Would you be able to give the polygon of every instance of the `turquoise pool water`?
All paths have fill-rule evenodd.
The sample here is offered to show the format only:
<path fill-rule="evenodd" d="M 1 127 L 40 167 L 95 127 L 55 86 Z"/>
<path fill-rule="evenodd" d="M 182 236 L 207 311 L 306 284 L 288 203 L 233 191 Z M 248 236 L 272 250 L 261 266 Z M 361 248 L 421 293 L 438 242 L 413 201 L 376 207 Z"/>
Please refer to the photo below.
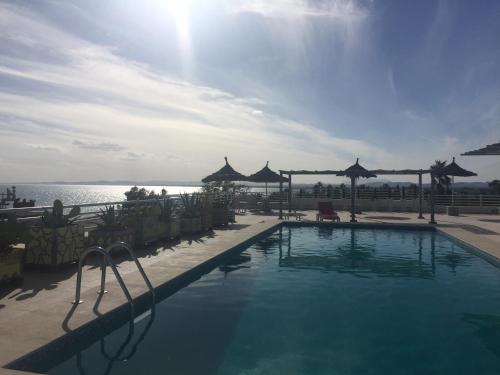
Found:
<path fill-rule="evenodd" d="M 50 370 L 49 374 L 217 374 L 221 375 L 256 374 L 500 374 L 500 270 L 458 245 L 435 233 L 423 231 L 350 229 L 319 227 L 284 227 L 246 250 L 157 305 L 153 314 L 144 314 L 135 320 L 133 338 L 124 347 L 130 326 L 124 326 L 79 352 Z M 122 360 L 110 360 L 117 352 Z"/>

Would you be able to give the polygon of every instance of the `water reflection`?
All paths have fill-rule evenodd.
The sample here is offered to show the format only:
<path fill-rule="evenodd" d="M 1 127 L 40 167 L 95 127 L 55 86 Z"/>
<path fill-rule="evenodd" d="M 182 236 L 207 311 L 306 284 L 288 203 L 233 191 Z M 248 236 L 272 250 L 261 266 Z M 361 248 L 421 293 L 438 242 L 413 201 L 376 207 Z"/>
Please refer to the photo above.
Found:
<path fill-rule="evenodd" d="M 466 267 L 470 267 L 474 258 L 472 254 L 465 253 L 460 251 L 458 252 L 455 251 L 456 245 L 452 243 L 451 249 L 443 249 L 435 258 L 437 263 L 449 267 L 453 274 L 456 275 L 456 271 L 459 266 Z"/>
<path fill-rule="evenodd" d="M 322 248 L 304 243 L 300 234 L 288 228 L 281 229 L 275 238 L 281 238 L 279 245 L 279 266 L 285 268 L 318 270 L 330 272 L 347 273 L 359 277 L 385 277 L 434 279 L 436 271 L 436 264 L 445 265 L 456 275 L 458 267 L 469 266 L 473 259 L 473 255 L 455 250 L 454 246 L 441 249 L 436 241 L 436 235 L 429 232 L 415 233 L 410 236 L 406 233 L 400 235 L 395 231 L 338 229 L 331 227 L 319 227 L 317 231 L 319 241 L 330 240 L 329 246 Z M 294 238 L 295 233 L 299 234 Z"/>
<path fill-rule="evenodd" d="M 241 269 L 246 268 L 250 268 L 250 265 L 242 265 L 251 261 L 251 256 L 249 253 L 245 252 L 240 254 L 239 254 L 232 257 L 222 265 L 220 267 L 219 265 L 219 270 L 224 273 L 224 278 L 227 278 L 227 275 L 231 272 Z"/>
<path fill-rule="evenodd" d="M 135 319 L 131 315 L 128 325 L 128 333 L 125 339 L 119 347 L 117 351 L 112 355 L 108 353 L 106 348 L 105 337 L 100 339 L 100 353 L 106 365 L 103 375 L 107 375 L 111 373 L 114 365 L 117 362 L 127 362 L 135 355 L 139 346 L 143 341 L 154 322 L 156 311 L 155 302 L 154 300 L 151 309 L 146 312 Z M 132 346 L 128 354 L 125 354 L 125 350 L 129 347 L 135 332 L 135 324 L 139 322 L 139 321 L 148 314 L 149 318 L 148 321 L 142 332 Z M 78 351 L 76 354 L 76 365 L 80 374 L 85 375 L 86 374 L 83 364 L 82 355 L 82 351 Z"/>

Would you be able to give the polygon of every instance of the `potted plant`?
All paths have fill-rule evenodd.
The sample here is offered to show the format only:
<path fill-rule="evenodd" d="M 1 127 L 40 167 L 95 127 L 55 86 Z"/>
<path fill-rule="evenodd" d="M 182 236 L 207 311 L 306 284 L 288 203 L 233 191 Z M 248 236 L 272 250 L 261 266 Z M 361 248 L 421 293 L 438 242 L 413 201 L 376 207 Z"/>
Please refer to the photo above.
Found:
<path fill-rule="evenodd" d="M 187 194 L 181 194 L 181 200 L 182 204 L 181 213 L 181 232 L 187 234 L 193 234 L 201 231 L 201 203 L 199 194 L 195 193 L 190 195 L 186 193 Z"/>
<path fill-rule="evenodd" d="M 161 212 L 159 218 L 161 223 L 163 223 L 166 227 L 165 231 L 166 237 L 170 239 L 177 238 L 180 236 L 180 221 L 175 215 L 177 208 L 177 202 L 170 198 L 166 198 L 159 202 L 160 210 Z"/>
<path fill-rule="evenodd" d="M 202 230 L 205 231 L 211 230 L 213 225 L 213 207 L 212 198 L 210 194 L 203 194 L 200 199 L 201 221 Z"/>
<path fill-rule="evenodd" d="M 156 241 L 162 237 L 161 231 L 159 217 L 161 212 L 158 204 L 154 204 L 150 202 L 148 203 L 138 203 L 133 206 L 127 208 L 127 214 L 125 220 L 128 226 L 134 229 L 135 239 L 135 245 L 145 245 Z"/>
<path fill-rule="evenodd" d="M 214 227 L 226 225 L 232 221 L 232 214 L 230 208 L 230 201 L 227 195 L 219 195 L 213 200 L 212 215 L 213 225 Z"/>
<path fill-rule="evenodd" d="M 60 200 L 55 200 L 51 212 L 45 210 L 41 218 L 40 224 L 29 228 L 28 235 L 28 240 L 26 246 L 26 256 L 25 263 L 28 264 L 44 266 L 56 266 L 78 260 L 79 257 L 84 248 L 84 226 L 75 222 L 80 213 L 80 208 L 76 206 L 72 208 L 69 214 L 65 215 L 63 205 Z"/>
<path fill-rule="evenodd" d="M 22 263 L 25 247 L 24 243 L 20 243 L 24 240 L 25 228 L 23 224 L 19 223 L 14 216 L 10 215 L 0 219 L 0 285 L 16 282 L 22 282 L 23 277 L 22 272 Z"/>
<path fill-rule="evenodd" d="M 97 229 L 89 232 L 87 241 L 89 246 L 97 245 L 105 248 L 117 242 L 124 242 L 128 244 L 134 244 L 134 230 L 126 227 L 124 215 L 113 206 L 106 206 L 105 209 L 101 209 L 99 214 L 96 214 L 100 220 L 97 224 Z"/>

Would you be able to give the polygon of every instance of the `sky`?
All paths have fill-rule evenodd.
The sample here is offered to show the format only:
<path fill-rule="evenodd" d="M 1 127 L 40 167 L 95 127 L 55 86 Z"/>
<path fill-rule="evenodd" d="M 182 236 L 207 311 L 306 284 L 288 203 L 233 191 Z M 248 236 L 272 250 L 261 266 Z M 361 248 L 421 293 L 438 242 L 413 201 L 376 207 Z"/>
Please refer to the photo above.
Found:
<path fill-rule="evenodd" d="M 500 178 L 500 157 L 459 157 L 462 152 L 500 141 L 500 4 L 495 0 L 470 1 L 328 0 L 89 0 L 0 1 L 0 182 L 118 180 L 197 181 L 223 166 L 226 155 L 233 167 L 243 174 L 255 173 L 269 160 L 271 169 L 344 169 L 357 159 L 368 169 L 426 168 L 437 159 L 449 161 L 455 155 L 459 164 L 478 173 L 477 182 Z M 410 176 L 390 177 L 394 181 L 411 181 Z"/>

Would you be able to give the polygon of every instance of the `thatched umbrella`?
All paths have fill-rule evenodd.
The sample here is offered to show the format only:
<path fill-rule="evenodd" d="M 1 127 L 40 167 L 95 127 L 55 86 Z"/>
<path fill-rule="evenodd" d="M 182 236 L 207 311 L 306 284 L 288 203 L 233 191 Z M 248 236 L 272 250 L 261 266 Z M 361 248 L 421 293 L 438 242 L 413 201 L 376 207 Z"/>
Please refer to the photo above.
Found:
<path fill-rule="evenodd" d="M 267 161 L 266 165 L 260 170 L 254 174 L 253 174 L 248 177 L 248 181 L 259 183 L 265 183 L 266 193 L 266 198 L 268 194 L 268 183 L 288 182 L 288 178 L 283 177 L 279 174 L 273 171 L 268 167 L 269 161 Z"/>
<path fill-rule="evenodd" d="M 500 155 L 500 143 L 494 143 L 496 144 L 491 144 L 479 149 L 466 152 L 461 155 L 471 156 L 494 155 Z"/>
<path fill-rule="evenodd" d="M 351 166 L 345 170 L 338 173 L 337 172 L 337 176 L 345 176 L 350 178 L 351 180 L 351 222 L 357 222 L 355 215 L 355 182 L 357 178 L 361 177 L 365 178 L 378 177 L 374 173 L 370 172 L 359 164 L 359 158 L 357 158 L 356 163 Z"/>
<path fill-rule="evenodd" d="M 438 169 L 434 168 L 435 169 L 431 168 L 431 218 L 430 223 L 435 225 L 435 208 L 434 197 L 435 177 L 443 176 L 462 177 L 468 177 L 477 176 L 477 174 L 471 171 L 466 170 L 458 165 L 455 161 L 455 157 L 453 157 L 453 162 L 443 167 Z"/>
<path fill-rule="evenodd" d="M 225 157 L 225 165 L 221 169 L 214 173 L 202 179 L 203 183 L 213 182 L 230 181 L 247 181 L 248 179 L 247 177 L 234 170 L 228 163 L 227 157 Z"/>

